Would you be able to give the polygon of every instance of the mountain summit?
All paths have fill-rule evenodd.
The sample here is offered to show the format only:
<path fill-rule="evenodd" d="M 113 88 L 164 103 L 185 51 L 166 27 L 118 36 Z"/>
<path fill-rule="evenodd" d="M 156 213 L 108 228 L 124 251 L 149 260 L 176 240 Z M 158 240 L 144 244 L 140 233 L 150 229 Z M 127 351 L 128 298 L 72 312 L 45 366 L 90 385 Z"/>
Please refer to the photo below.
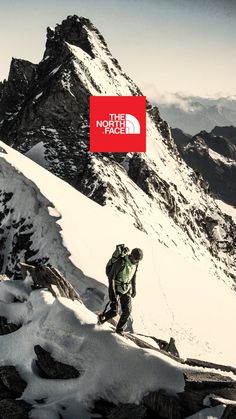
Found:
<path fill-rule="evenodd" d="M 104 45 L 104 47 L 107 47 L 105 41 L 101 35 L 98 31 L 93 25 L 90 20 L 86 18 L 73 15 L 62 21 L 61 25 L 56 25 L 55 29 L 48 27 L 47 30 L 47 37 L 46 50 L 44 55 L 44 59 L 48 55 L 62 52 L 64 43 L 67 42 L 70 44 L 80 48 L 87 53 L 93 58 L 95 57 L 93 51 L 93 46 L 89 38 L 89 31 L 96 33 L 100 40 Z"/>

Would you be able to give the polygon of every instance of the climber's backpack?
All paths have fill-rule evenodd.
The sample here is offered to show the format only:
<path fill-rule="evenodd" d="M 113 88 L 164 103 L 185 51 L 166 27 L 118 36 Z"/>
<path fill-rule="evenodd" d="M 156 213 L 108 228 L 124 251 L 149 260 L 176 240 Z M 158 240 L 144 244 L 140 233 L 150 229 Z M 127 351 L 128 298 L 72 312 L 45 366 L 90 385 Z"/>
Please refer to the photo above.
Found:
<path fill-rule="evenodd" d="M 111 271 L 112 267 L 116 261 L 120 258 L 122 258 L 126 256 L 129 252 L 129 248 L 127 247 L 123 244 L 120 244 L 116 246 L 116 250 L 113 252 L 112 256 L 109 260 L 106 266 L 106 275 L 108 276 Z"/>

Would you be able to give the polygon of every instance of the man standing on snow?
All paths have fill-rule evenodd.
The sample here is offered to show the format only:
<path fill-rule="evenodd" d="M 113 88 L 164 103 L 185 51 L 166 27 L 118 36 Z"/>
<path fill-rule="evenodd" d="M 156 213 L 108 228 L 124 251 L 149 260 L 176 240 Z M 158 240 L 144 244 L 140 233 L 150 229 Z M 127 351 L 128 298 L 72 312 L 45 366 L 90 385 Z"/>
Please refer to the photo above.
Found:
<path fill-rule="evenodd" d="M 101 324 L 114 317 L 118 314 L 118 302 L 120 302 L 122 313 L 116 328 L 116 333 L 123 334 L 126 324 L 131 313 L 132 306 L 131 303 L 131 297 L 134 298 L 136 294 L 136 273 L 139 262 L 143 257 L 143 253 L 141 249 L 135 247 L 130 254 L 123 257 L 119 257 L 116 261 L 112 266 L 110 271 L 108 274 L 109 284 L 109 288 L 110 310 L 107 312 L 99 315 L 99 323 Z"/>

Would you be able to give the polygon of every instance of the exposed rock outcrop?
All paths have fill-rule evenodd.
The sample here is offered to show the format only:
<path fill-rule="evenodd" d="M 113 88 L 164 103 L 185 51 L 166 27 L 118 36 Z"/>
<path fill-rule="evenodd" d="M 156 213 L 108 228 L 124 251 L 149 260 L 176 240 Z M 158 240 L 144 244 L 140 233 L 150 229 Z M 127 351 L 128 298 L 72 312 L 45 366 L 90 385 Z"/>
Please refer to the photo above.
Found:
<path fill-rule="evenodd" d="M 35 266 L 23 263 L 21 263 L 23 277 L 26 277 L 29 272 L 33 280 L 34 284 L 34 289 L 39 288 L 47 288 L 52 294 L 55 298 L 59 295 L 62 297 L 69 298 L 73 301 L 76 300 L 81 301 L 80 296 L 70 283 L 62 276 L 58 270 L 52 267 L 36 264 Z"/>
<path fill-rule="evenodd" d="M 38 368 L 40 374 L 43 378 L 54 379 L 69 379 L 76 378 L 80 376 L 80 372 L 74 367 L 55 360 L 50 354 L 50 353 L 43 348 L 39 345 L 35 345 L 34 349 L 37 356 L 36 364 Z"/>

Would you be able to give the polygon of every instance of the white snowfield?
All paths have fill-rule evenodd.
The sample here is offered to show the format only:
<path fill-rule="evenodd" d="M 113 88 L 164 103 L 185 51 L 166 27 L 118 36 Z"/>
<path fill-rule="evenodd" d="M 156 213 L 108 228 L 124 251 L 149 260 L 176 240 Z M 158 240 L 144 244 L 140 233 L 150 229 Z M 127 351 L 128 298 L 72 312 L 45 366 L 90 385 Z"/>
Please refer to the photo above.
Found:
<path fill-rule="evenodd" d="M 177 347 L 182 357 L 196 358 L 229 365 L 236 365 L 236 356 L 234 348 L 234 321 L 236 313 L 235 292 L 227 281 L 227 277 L 220 273 L 219 278 L 211 274 L 212 266 L 186 257 L 178 251 L 161 244 L 153 237 L 139 231 L 130 224 L 129 218 L 122 214 L 118 214 L 108 207 L 102 207 L 92 201 L 67 184 L 16 151 L 1 142 L 1 146 L 8 154 L 1 153 L 1 164 L 3 175 L 0 186 L 7 191 L 14 191 L 15 206 L 19 211 L 19 215 L 30 214 L 34 220 L 33 249 L 40 249 L 39 257 L 48 256 L 52 265 L 59 269 L 78 291 L 87 307 L 94 309 L 102 308 L 107 300 L 107 281 L 104 268 L 116 244 L 125 242 L 130 248 L 139 247 L 144 251 L 144 258 L 140 265 L 137 276 L 137 296 L 133 299 L 132 326 L 136 333 L 157 337 L 168 341 L 171 335 L 175 338 Z"/>
<path fill-rule="evenodd" d="M 235 160 L 225 157 L 211 149 L 210 147 L 208 150 L 208 152 L 210 156 L 215 162 L 220 162 L 225 164 L 223 165 L 230 166 L 236 166 L 236 164 Z"/>

